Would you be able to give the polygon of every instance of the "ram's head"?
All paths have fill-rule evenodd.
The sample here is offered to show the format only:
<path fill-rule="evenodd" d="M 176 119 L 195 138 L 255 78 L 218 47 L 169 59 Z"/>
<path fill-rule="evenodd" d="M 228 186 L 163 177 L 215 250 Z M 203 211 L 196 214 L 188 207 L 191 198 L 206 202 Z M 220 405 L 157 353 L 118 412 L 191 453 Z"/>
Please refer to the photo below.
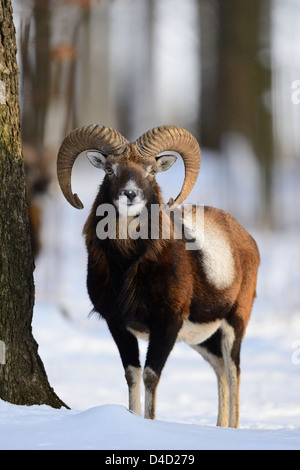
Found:
<path fill-rule="evenodd" d="M 124 211 L 129 215 L 133 216 L 140 211 L 141 207 L 151 200 L 152 189 L 157 189 L 155 178 L 156 173 L 168 170 L 177 159 L 174 153 L 180 154 L 183 160 L 185 169 L 185 178 L 180 192 L 175 200 L 170 199 L 169 204 L 173 207 L 182 203 L 193 189 L 200 169 L 201 155 L 199 146 L 195 138 L 187 131 L 176 126 L 163 126 L 155 128 L 145 133 L 134 142 L 129 142 L 118 132 L 108 127 L 96 125 L 91 125 L 79 128 L 71 132 L 64 140 L 58 153 L 57 166 L 58 180 L 63 193 L 70 204 L 78 209 L 82 209 L 83 205 L 77 194 L 73 194 L 71 187 L 71 173 L 74 162 L 79 154 L 85 153 L 93 165 L 104 170 L 106 174 L 105 180 L 109 188 L 111 199 L 120 213 Z"/>

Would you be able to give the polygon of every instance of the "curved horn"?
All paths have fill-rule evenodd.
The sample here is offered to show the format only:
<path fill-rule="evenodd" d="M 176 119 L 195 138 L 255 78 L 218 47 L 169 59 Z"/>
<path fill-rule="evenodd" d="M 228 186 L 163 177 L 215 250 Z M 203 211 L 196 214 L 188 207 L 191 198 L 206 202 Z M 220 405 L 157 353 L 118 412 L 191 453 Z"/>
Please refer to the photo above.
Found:
<path fill-rule="evenodd" d="M 137 139 L 136 143 L 140 153 L 145 156 L 155 156 L 165 151 L 174 151 L 179 153 L 184 161 L 185 171 L 185 177 L 183 185 L 180 192 L 175 200 L 170 199 L 169 205 L 179 205 L 185 200 L 192 190 L 196 182 L 199 173 L 201 161 L 201 153 L 199 145 L 195 138 L 186 130 L 176 126 L 162 126 L 153 129 L 145 133 Z"/>
<path fill-rule="evenodd" d="M 95 125 L 86 126 L 73 130 L 70 134 L 66 136 L 59 150 L 57 160 L 57 174 L 59 183 L 62 191 L 65 197 L 71 205 L 78 209 L 82 209 L 84 207 L 77 194 L 73 194 L 71 187 L 71 173 L 73 165 L 77 157 L 81 152 L 89 150 L 96 150 L 106 155 L 112 153 L 117 155 L 122 153 L 126 147 L 127 141 L 120 133 L 111 128 L 94 124 Z"/>

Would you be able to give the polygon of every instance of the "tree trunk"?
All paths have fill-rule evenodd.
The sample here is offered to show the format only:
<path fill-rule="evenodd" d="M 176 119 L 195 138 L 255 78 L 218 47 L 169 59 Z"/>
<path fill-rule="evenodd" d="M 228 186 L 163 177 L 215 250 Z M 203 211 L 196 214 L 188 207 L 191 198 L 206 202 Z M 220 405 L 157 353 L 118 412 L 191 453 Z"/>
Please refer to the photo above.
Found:
<path fill-rule="evenodd" d="M 33 276 L 34 264 L 31 246 L 21 141 L 18 90 L 18 69 L 16 61 L 16 53 L 15 30 L 13 22 L 11 0 L 0 0 L 0 147 L 0 339 L 2 347 L 0 366 L 0 398 L 9 402 L 22 405 L 45 404 L 58 408 L 65 405 L 57 396 L 49 384 L 43 364 L 38 354 L 38 346 L 32 335 L 31 325 L 34 301 L 34 285 Z"/>

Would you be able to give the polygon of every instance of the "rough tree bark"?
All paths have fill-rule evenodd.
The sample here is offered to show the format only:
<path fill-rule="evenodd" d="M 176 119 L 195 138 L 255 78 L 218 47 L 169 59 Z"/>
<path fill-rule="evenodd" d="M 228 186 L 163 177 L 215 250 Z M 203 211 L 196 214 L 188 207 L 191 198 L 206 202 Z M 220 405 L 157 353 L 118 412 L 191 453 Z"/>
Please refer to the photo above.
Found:
<path fill-rule="evenodd" d="M 16 50 L 15 31 L 10 0 L 0 0 L 0 162 L 0 339 L 2 347 L 2 355 L 0 363 L 0 398 L 11 403 L 23 405 L 46 404 L 56 408 L 66 405 L 59 399 L 50 385 L 42 362 L 38 354 L 38 345 L 33 337 L 31 325 L 34 301 L 34 283 L 33 276 L 34 264 L 31 246 L 25 185 L 24 169 L 20 131 L 19 101 L 18 94 L 18 69 L 16 59 Z"/>

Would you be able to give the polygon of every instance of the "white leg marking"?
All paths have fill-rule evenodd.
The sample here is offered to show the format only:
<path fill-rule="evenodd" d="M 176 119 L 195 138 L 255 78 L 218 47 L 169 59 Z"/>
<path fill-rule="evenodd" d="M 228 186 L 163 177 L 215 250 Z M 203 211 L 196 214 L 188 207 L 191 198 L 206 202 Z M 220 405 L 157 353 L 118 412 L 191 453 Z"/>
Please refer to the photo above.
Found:
<path fill-rule="evenodd" d="M 227 427 L 229 422 L 229 390 L 225 371 L 224 364 L 223 366 L 223 373 L 217 376 L 218 382 L 218 413 L 217 426 L 223 427 Z"/>
<path fill-rule="evenodd" d="M 144 417 L 147 419 L 155 419 L 156 396 L 156 391 L 159 379 L 157 375 L 151 368 L 147 366 L 144 370 L 143 374 L 143 378 L 145 386 L 145 412 Z"/>
<path fill-rule="evenodd" d="M 234 329 L 228 324 L 226 320 L 223 320 L 221 328 L 223 337 L 222 340 L 222 352 L 224 360 L 227 379 L 229 387 L 230 396 L 229 419 L 229 427 L 238 428 L 239 426 L 239 379 L 237 370 L 236 366 L 231 357 L 231 353 L 233 344 L 235 339 Z"/>
<path fill-rule="evenodd" d="M 217 426 L 224 427 L 228 427 L 229 413 L 229 390 L 225 371 L 225 367 L 223 358 L 218 357 L 210 353 L 204 348 L 200 346 L 194 346 L 192 347 L 201 354 L 205 360 L 207 360 L 216 373 L 218 385 L 218 413 Z"/>
<path fill-rule="evenodd" d="M 140 389 L 141 375 L 141 367 L 128 366 L 126 369 L 125 374 L 128 385 L 129 393 L 129 409 L 135 413 L 141 415 Z"/>

